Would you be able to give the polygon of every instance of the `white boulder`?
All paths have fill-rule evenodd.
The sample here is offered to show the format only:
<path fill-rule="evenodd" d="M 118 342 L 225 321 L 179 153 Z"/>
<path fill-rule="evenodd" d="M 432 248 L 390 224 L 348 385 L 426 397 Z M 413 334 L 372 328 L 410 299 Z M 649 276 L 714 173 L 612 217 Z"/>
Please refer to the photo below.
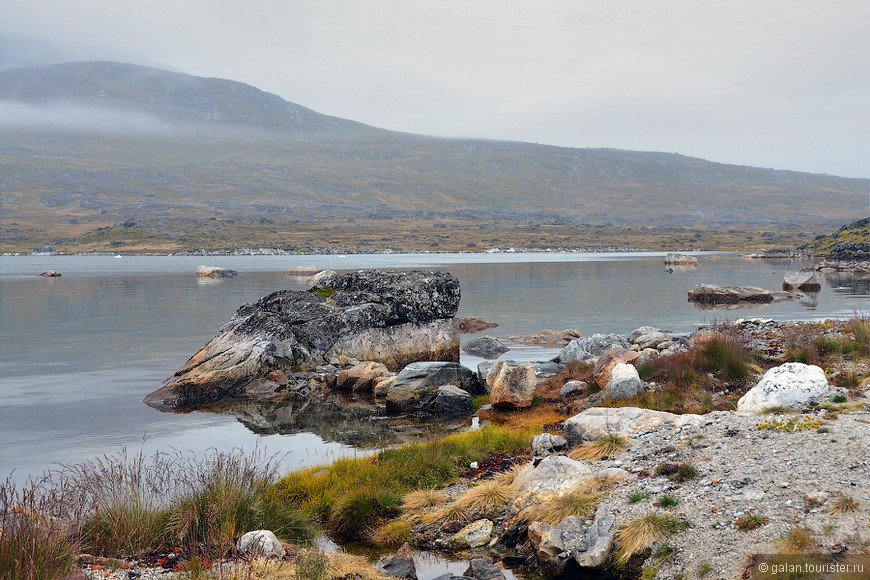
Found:
<path fill-rule="evenodd" d="M 268 530 L 256 530 L 245 534 L 238 540 L 237 545 L 238 550 L 242 553 L 248 555 L 266 558 L 275 558 L 279 560 L 283 559 L 285 555 L 284 549 L 280 542 L 273 532 Z"/>
<path fill-rule="evenodd" d="M 807 404 L 820 399 L 830 394 L 832 389 L 828 382 L 823 369 L 814 365 L 792 362 L 769 369 L 763 376 L 759 383 L 738 400 L 737 411 L 742 412 L 761 413 L 768 409 L 779 407 L 797 409 Z"/>

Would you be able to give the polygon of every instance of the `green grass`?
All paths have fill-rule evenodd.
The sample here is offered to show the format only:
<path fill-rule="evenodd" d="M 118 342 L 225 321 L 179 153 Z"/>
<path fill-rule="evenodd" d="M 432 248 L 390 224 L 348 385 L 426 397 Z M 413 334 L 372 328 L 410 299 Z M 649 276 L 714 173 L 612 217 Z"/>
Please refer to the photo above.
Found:
<path fill-rule="evenodd" d="M 274 493 L 282 500 L 327 523 L 334 532 L 340 535 L 353 535 L 397 515 L 401 498 L 411 491 L 439 488 L 456 479 L 469 463 L 482 460 L 490 453 L 510 452 L 527 445 L 535 429 L 517 429 L 491 425 L 479 430 L 457 434 L 387 450 L 369 458 L 343 458 L 328 466 L 315 467 L 290 473 L 277 482 Z"/>
<path fill-rule="evenodd" d="M 676 506 L 679 503 L 677 499 L 672 496 L 668 495 L 662 495 L 656 503 L 659 507 L 667 508 Z"/>
<path fill-rule="evenodd" d="M 637 492 L 631 494 L 628 499 L 630 503 L 636 503 L 643 500 L 648 498 L 650 496 L 646 493 L 642 492 Z"/>

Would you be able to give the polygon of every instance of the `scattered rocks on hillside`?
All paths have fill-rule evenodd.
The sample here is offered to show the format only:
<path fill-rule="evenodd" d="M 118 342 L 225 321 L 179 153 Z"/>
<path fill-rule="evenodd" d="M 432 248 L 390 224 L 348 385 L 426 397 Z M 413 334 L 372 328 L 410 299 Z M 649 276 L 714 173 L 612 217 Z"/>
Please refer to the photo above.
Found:
<path fill-rule="evenodd" d="M 233 270 L 216 267 L 212 267 L 201 265 L 196 270 L 196 276 L 202 278 L 218 278 L 233 277 L 238 275 L 238 272 Z"/>
<path fill-rule="evenodd" d="M 560 435 L 555 435 L 548 433 L 543 433 L 533 437 L 530 445 L 531 453 L 534 458 L 543 458 L 552 455 L 559 455 L 564 454 L 568 447 L 566 439 Z"/>
<path fill-rule="evenodd" d="M 737 406 L 739 412 L 760 413 L 773 408 L 785 408 L 799 410 L 811 402 L 817 402 L 831 393 L 832 389 L 828 382 L 824 370 L 814 365 L 792 362 L 769 369 L 763 376 L 759 383 L 739 399 Z"/>
<path fill-rule="evenodd" d="M 556 527 L 540 522 L 532 522 L 528 529 L 529 540 L 538 560 L 547 577 L 555 580 L 602 577 L 608 567 L 615 536 L 611 531 L 615 518 L 606 502 L 602 502 L 598 507 L 593 521 L 589 525 L 584 517 L 570 516 L 562 520 Z"/>
<path fill-rule="evenodd" d="M 381 363 L 368 361 L 362 362 L 351 367 L 340 371 L 336 378 L 335 388 L 356 391 L 370 392 L 374 390 L 374 386 L 379 380 L 393 375 L 386 366 Z"/>
<path fill-rule="evenodd" d="M 610 383 L 613 369 L 619 363 L 630 364 L 637 360 L 639 356 L 638 352 L 629 350 L 619 345 L 612 345 L 599 357 L 593 370 L 592 379 L 603 389 Z M 658 333 L 665 339 L 662 333 Z"/>
<path fill-rule="evenodd" d="M 473 371 L 457 363 L 445 362 L 419 362 L 407 365 L 388 385 L 385 402 L 387 413 L 470 414 L 472 407 L 471 395 L 485 392 Z"/>

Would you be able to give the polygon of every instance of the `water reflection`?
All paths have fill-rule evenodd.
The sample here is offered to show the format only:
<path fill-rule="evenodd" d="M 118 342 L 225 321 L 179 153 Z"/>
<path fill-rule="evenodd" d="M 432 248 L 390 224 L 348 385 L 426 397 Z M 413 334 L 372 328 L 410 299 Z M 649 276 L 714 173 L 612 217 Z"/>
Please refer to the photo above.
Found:
<path fill-rule="evenodd" d="M 255 434 L 293 434 L 303 432 L 314 433 L 324 440 L 364 448 L 381 448 L 421 439 L 434 433 L 456 430 L 470 425 L 470 418 L 429 418 L 405 416 L 386 416 L 383 406 L 355 395 L 334 394 L 329 396 L 316 393 L 306 395 L 291 393 L 268 401 L 238 398 L 205 408 L 197 412 L 212 413 L 231 416 Z"/>

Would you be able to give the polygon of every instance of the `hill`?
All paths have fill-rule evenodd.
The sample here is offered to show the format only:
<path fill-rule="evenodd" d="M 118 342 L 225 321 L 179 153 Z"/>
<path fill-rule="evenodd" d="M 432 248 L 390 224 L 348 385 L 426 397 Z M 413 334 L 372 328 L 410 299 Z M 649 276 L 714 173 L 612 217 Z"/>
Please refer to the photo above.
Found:
<path fill-rule="evenodd" d="M 575 149 L 514 142 L 436 138 L 392 132 L 321 114 L 244 84 L 110 62 L 86 62 L 0 72 L 0 103 L 3 137 L 0 147 L 0 231 L 0 251 L 27 251 L 47 243 L 69 251 L 117 249 L 131 251 L 268 246 L 322 248 L 332 246 L 413 249 L 458 249 L 510 245 L 557 247 L 632 245 L 642 247 L 741 247 L 794 244 L 802 236 L 828 230 L 866 214 L 870 181 L 721 164 L 676 154 L 599 149 Z"/>

